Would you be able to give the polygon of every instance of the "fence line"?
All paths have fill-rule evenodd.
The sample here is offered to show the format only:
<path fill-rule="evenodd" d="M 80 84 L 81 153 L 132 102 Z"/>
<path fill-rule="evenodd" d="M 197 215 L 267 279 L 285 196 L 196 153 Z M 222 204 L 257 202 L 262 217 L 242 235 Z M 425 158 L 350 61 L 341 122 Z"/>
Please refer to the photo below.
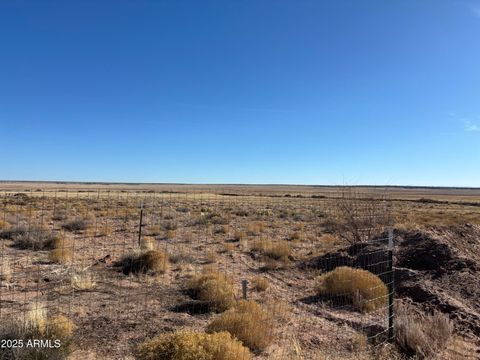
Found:
<path fill-rule="evenodd" d="M 205 331 L 205 317 L 216 318 L 244 297 L 261 304 L 269 318 L 285 329 L 285 333 L 269 329 L 278 349 L 265 348 L 262 355 L 273 359 L 296 358 L 315 359 L 316 351 L 301 351 L 291 341 L 307 342 L 307 337 L 321 331 L 326 338 L 334 332 L 339 342 L 348 343 L 355 334 L 363 334 L 371 344 L 380 345 L 393 339 L 393 252 L 391 230 L 393 224 L 389 201 L 382 195 L 354 193 L 349 191 L 312 194 L 267 194 L 218 188 L 214 191 L 195 190 L 154 192 L 53 190 L 5 191 L 1 195 L 0 232 L 1 285 L 0 290 L 0 323 L 11 327 L 1 330 L 3 335 L 12 336 L 12 321 L 26 327 L 41 320 L 51 325 L 42 336 L 58 336 L 59 323 L 77 328 L 71 337 L 65 333 L 64 344 L 75 343 L 79 347 L 90 346 L 99 358 L 126 356 L 146 338 L 176 329 Z M 209 281 L 233 291 L 233 304 L 227 299 L 206 300 L 199 297 L 199 289 L 190 289 L 192 280 L 210 276 Z M 22 350 L 3 352 L 2 358 L 16 358 Z M 185 313 L 190 314 L 189 321 L 182 320 Z M 26 340 L 29 334 L 17 330 Z M 226 290 L 213 288 L 210 292 Z"/>

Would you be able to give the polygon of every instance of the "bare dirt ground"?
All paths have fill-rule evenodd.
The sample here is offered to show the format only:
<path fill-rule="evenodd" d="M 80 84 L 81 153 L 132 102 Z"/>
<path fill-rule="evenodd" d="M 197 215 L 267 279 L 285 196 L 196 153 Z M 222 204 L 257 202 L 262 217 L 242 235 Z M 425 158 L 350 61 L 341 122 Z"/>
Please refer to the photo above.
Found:
<path fill-rule="evenodd" d="M 336 307 L 315 298 L 315 279 L 325 268 L 310 265 L 320 258 L 348 252 L 349 246 L 329 231 L 329 222 L 339 189 L 334 187 L 173 185 L 1 183 L 2 207 L 0 216 L 10 227 L 25 224 L 38 224 L 47 229 L 63 234 L 74 242 L 74 258 L 66 264 L 53 264 L 47 250 L 36 251 L 15 247 L 12 240 L 0 239 L 0 259 L 10 267 L 11 278 L 2 280 L 0 291 L 0 319 L 21 314 L 29 303 L 42 302 L 52 311 L 68 315 L 76 325 L 73 358 L 130 359 L 136 344 L 161 333 L 181 329 L 203 330 L 217 314 L 208 311 L 185 292 L 187 280 L 211 264 L 232 277 L 240 298 L 242 280 L 249 280 L 248 297 L 265 305 L 277 318 L 275 342 L 265 351 L 255 356 L 259 359 L 346 359 L 361 358 L 354 345 L 359 333 L 366 333 L 373 326 L 386 328 L 385 309 L 373 314 L 364 315 L 342 306 Z M 411 303 L 419 311 L 439 311 L 449 314 L 455 325 L 455 340 L 438 358 L 480 358 L 480 312 L 478 271 L 480 267 L 480 189 L 363 188 L 364 193 L 386 196 L 396 218 L 395 240 L 396 290 L 398 300 Z M 172 256 L 167 273 L 157 276 L 123 274 L 115 264 L 122 256 L 138 247 L 140 203 L 144 203 L 142 235 L 153 238 L 156 246 Z M 274 263 L 251 248 L 265 239 L 275 242 L 287 242 L 292 250 L 287 259 Z M 90 290 L 77 290 L 72 285 L 72 275 L 84 270 L 92 275 L 96 285 Z M 61 226 L 68 221 L 84 217 L 91 219 L 88 229 L 70 231 Z M 254 277 L 264 278 L 269 285 L 266 291 L 256 291 L 252 285 Z M 356 254 L 349 254 L 354 262 Z"/>

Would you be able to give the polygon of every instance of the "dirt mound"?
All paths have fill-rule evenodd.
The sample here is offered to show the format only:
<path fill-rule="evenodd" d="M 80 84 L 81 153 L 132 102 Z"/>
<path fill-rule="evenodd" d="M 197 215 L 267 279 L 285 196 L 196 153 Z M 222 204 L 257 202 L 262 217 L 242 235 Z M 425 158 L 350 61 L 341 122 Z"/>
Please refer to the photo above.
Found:
<path fill-rule="evenodd" d="M 396 275 L 396 290 L 397 296 L 411 300 L 418 306 L 427 311 L 437 310 L 448 314 L 451 319 L 455 320 L 457 331 L 465 336 L 475 338 L 476 342 L 480 344 L 480 252 L 478 252 L 478 241 L 480 237 L 480 226 L 466 225 L 458 228 L 433 228 L 423 231 L 396 231 L 396 251 L 395 255 Z"/>
<path fill-rule="evenodd" d="M 395 230 L 395 250 L 394 254 L 395 276 L 395 288 L 397 297 L 410 302 L 424 311 L 431 312 L 435 310 L 446 313 L 455 321 L 457 332 L 480 343 L 480 226 L 467 224 L 463 226 L 443 228 L 438 227 L 415 231 Z M 376 240 L 371 243 L 351 246 L 310 260 L 300 265 L 301 268 L 309 268 L 329 271 L 338 266 L 351 266 L 363 268 L 378 275 L 383 279 L 387 270 L 387 249 L 385 240 Z M 382 234 L 377 238 L 384 239 L 387 234 Z"/>

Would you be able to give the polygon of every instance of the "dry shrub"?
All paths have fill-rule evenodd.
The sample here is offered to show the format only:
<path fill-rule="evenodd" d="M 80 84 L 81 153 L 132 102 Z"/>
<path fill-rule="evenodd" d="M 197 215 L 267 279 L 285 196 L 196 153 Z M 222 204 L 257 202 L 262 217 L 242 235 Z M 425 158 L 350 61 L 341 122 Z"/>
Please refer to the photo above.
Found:
<path fill-rule="evenodd" d="M 91 222 L 87 219 L 85 218 L 82 218 L 78 219 L 74 219 L 67 222 L 62 225 L 63 228 L 69 231 L 76 231 L 85 230 L 91 226 Z"/>
<path fill-rule="evenodd" d="M 2 220 L 0 220 L 0 230 L 2 230 L 7 228 L 11 225 L 7 222 Z"/>
<path fill-rule="evenodd" d="M 73 241 L 68 238 L 62 236 L 56 238 L 54 242 L 53 248 L 50 253 L 50 258 L 53 262 L 62 264 L 71 263 L 74 257 L 74 245 Z"/>
<path fill-rule="evenodd" d="M 262 292 L 267 290 L 269 286 L 269 283 L 267 279 L 263 277 L 259 276 L 254 277 L 252 280 L 253 289 L 257 291 Z"/>
<path fill-rule="evenodd" d="M 176 231 L 174 230 L 167 230 L 166 233 L 166 237 L 167 239 L 171 239 L 175 238 L 176 234 Z"/>
<path fill-rule="evenodd" d="M 265 224 L 262 222 L 255 222 L 257 223 L 250 224 L 248 225 L 247 230 L 247 234 L 251 236 L 255 236 L 265 231 Z"/>
<path fill-rule="evenodd" d="M 67 358 L 71 351 L 73 334 L 75 327 L 73 323 L 65 316 L 59 315 L 48 317 L 45 304 L 40 303 L 35 303 L 30 306 L 25 313 L 8 321 L 10 322 L 0 324 L 0 338 L 3 340 L 23 340 L 24 347 L 10 348 L 4 348 L 0 354 L 1 359 L 42 360 L 62 360 Z M 51 340 L 53 345 L 56 340 L 61 342 L 61 347 L 28 347 L 28 342 L 33 340 Z"/>
<path fill-rule="evenodd" d="M 165 333 L 152 339 L 146 341 L 138 346 L 135 356 L 140 360 L 249 360 L 252 358 L 249 350 L 227 332 L 221 332 L 210 334 L 196 332 L 178 331 L 177 332 Z"/>
<path fill-rule="evenodd" d="M 172 221 L 167 221 L 162 224 L 163 231 L 164 230 L 168 232 L 168 231 L 172 231 L 177 230 L 178 226 L 178 224 L 176 222 Z"/>
<path fill-rule="evenodd" d="M 397 307 L 397 315 L 395 323 L 396 332 L 395 330 L 396 341 L 400 348 L 409 355 L 414 356 L 420 359 L 427 359 L 432 358 L 443 349 L 444 349 L 453 332 L 453 325 L 448 316 L 442 313 L 436 312 L 432 315 L 417 314 L 409 312 L 405 306 L 401 305 Z"/>
<path fill-rule="evenodd" d="M 219 226 L 216 226 L 214 229 L 214 234 L 227 234 L 229 230 L 229 229 L 228 225 L 223 225 Z"/>
<path fill-rule="evenodd" d="M 288 258 L 292 253 L 292 249 L 289 243 L 285 241 L 274 241 L 264 238 L 253 242 L 252 250 L 261 252 L 264 256 L 268 257 L 274 260 L 280 260 L 288 263 Z"/>
<path fill-rule="evenodd" d="M 249 348 L 254 351 L 261 351 L 266 349 L 270 345 L 273 340 L 273 335 L 274 323 L 273 319 L 268 312 L 263 309 L 261 305 L 253 301 L 241 300 L 235 307 L 225 312 L 215 319 L 208 325 L 207 330 L 208 333 L 227 331 Z"/>
<path fill-rule="evenodd" d="M 94 289 L 96 286 L 96 282 L 94 281 L 92 273 L 85 271 L 84 271 L 73 274 L 71 278 L 71 284 L 74 289 L 78 291 L 82 291 Z"/>
<path fill-rule="evenodd" d="M 246 234 L 244 231 L 236 230 L 235 231 L 233 236 L 233 240 L 238 242 L 239 241 L 245 238 Z"/>
<path fill-rule="evenodd" d="M 352 188 L 348 188 L 343 191 L 342 197 L 336 200 L 335 218 L 331 220 L 328 227 L 334 232 L 343 240 L 351 244 L 359 243 L 370 240 L 375 235 L 383 231 L 385 227 L 391 224 L 392 217 L 390 211 L 385 202 L 380 199 L 363 196 Z"/>
<path fill-rule="evenodd" d="M 173 263 L 177 264 L 178 263 L 194 263 L 196 260 L 194 256 L 192 254 L 189 248 L 185 246 L 178 246 L 172 250 L 169 254 L 169 260 Z"/>
<path fill-rule="evenodd" d="M 148 235 L 152 236 L 156 236 L 161 234 L 162 232 L 162 227 L 159 225 L 151 225 L 147 227 L 146 232 Z"/>
<path fill-rule="evenodd" d="M 113 232 L 113 228 L 110 226 L 106 225 L 99 227 L 97 235 L 100 236 L 110 236 Z"/>
<path fill-rule="evenodd" d="M 2 258 L 1 260 L 2 260 L 0 264 L 0 279 L 1 281 L 5 281 L 6 283 L 10 283 L 12 279 L 13 275 L 13 271 L 9 260 L 7 259 Z"/>
<path fill-rule="evenodd" d="M 223 243 L 224 252 L 231 253 L 235 250 L 236 247 L 235 244 L 231 243 Z"/>
<path fill-rule="evenodd" d="M 386 304 L 388 290 L 386 286 L 379 277 L 366 270 L 353 268 L 342 266 L 318 277 L 316 289 L 319 296 L 343 297 L 357 309 L 366 312 L 373 311 Z"/>
<path fill-rule="evenodd" d="M 151 236 L 143 236 L 140 241 L 140 246 L 141 250 L 154 250 L 156 247 L 156 239 Z"/>
<path fill-rule="evenodd" d="M 265 310 L 276 320 L 280 322 L 287 322 L 291 320 L 291 315 L 294 308 L 287 302 L 282 300 L 274 299 L 267 299 L 263 304 Z"/>
<path fill-rule="evenodd" d="M 192 293 L 193 297 L 206 302 L 213 311 L 222 312 L 232 307 L 235 303 L 235 293 L 232 279 L 211 266 L 204 268 L 201 274 L 191 279 L 188 284 L 188 288 Z"/>
<path fill-rule="evenodd" d="M 206 255 L 206 259 L 207 263 L 213 263 L 217 262 L 218 258 L 218 256 L 214 249 L 210 250 L 209 250 Z"/>
<path fill-rule="evenodd" d="M 0 238 L 13 240 L 15 246 L 21 249 L 41 250 L 50 249 L 54 246 L 55 239 L 60 236 L 59 235 L 39 225 L 28 226 L 20 225 L 19 226 L 11 227 L 0 232 Z"/>
<path fill-rule="evenodd" d="M 298 241 L 302 240 L 302 233 L 298 231 L 294 231 L 296 232 L 291 233 L 288 239 L 291 241 Z"/>
<path fill-rule="evenodd" d="M 164 274 L 167 270 L 169 261 L 167 255 L 163 251 L 155 250 L 149 250 L 145 251 L 135 251 L 128 254 L 124 255 L 117 265 L 121 267 L 124 274 L 145 274 L 149 273 L 158 274 Z"/>

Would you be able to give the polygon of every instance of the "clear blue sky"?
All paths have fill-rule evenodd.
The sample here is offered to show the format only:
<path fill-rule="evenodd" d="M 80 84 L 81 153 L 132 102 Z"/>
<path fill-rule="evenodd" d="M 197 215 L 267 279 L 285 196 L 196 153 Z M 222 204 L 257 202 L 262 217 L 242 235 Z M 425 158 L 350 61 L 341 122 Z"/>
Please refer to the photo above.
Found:
<path fill-rule="evenodd" d="M 162 182 L 345 184 L 380 184 L 480 186 L 480 1 L 431 0 L 379 1 L 264 0 L 76 1 L 4 1 L 0 1 L 0 128 L 1 140 L 0 179 Z"/>

